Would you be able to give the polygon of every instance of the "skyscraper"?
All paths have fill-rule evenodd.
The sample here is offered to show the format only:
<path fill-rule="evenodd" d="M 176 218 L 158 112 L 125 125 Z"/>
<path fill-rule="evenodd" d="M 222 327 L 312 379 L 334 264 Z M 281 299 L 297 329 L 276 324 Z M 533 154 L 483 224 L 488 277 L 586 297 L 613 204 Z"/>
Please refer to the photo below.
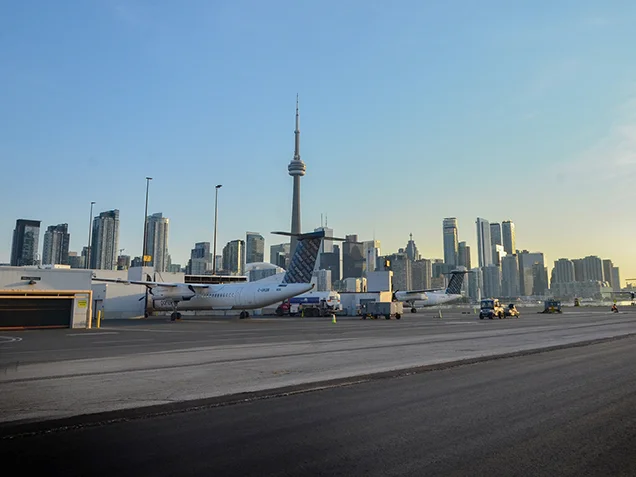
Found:
<path fill-rule="evenodd" d="M 543 253 L 531 253 L 527 250 L 523 250 L 518 255 L 520 292 L 521 296 L 532 296 L 537 289 L 542 290 L 544 286 L 547 290 L 547 271 L 544 265 L 544 258 Z M 540 279 L 540 283 L 535 285 L 535 279 Z M 533 266 L 538 263 L 538 267 Z M 544 293 L 538 293 L 542 295 Z"/>
<path fill-rule="evenodd" d="M 445 263 L 452 267 L 458 265 L 458 234 L 457 219 L 453 217 L 443 219 L 443 237 L 444 259 Z"/>
<path fill-rule="evenodd" d="M 13 233 L 12 250 L 10 262 L 11 266 L 16 266 L 37 265 L 37 253 L 39 242 L 40 221 L 22 219 L 18 219 Z"/>
<path fill-rule="evenodd" d="M 612 260 L 608 259 L 605 259 L 602 261 L 603 265 L 603 275 L 606 282 L 608 282 L 611 287 L 614 288 L 614 284 L 612 280 L 612 274 L 613 264 Z"/>
<path fill-rule="evenodd" d="M 478 264 L 480 268 L 491 265 L 493 264 L 492 257 L 492 249 L 490 231 L 490 225 L 488 221 L 478 217 L 476 221 L 477 233 L 478 255 Z"/>
<path fill-rule="evenodd" d="M 413 237 L 412 232 L 409 236 L 410 238 L 408 242 L 406 247 L 405 252 L 408 258 L 412 261 L 419 260 L 420 257 L 419 252 L 415 243 L 413 239 Z"/>
<path fill-rule="evenodd" d="M 366 266 L 366 271 L 367 273 L 375 271 L 377 267 L 378 260 L 381 254 L 380 245 L 380 241 L 376 240 L 372 240 L 363 242 L 363 250 Z"/>
<path fill-rule="evenodd" d="M 620 291 L 621 289 L 620 274 L 619 267 L 613 267 L 612 270 L 612 283 L 613 291 Z"/>
<path fill-rule="evenodd" d="M 320 253 L 329 253 L 333 251 L 333 240 L 322 240 L 321 243 Z M 333 229 L 325 226 L 322 226 L 314 229 L 315 232 L 323 231 L 325 237 L 329 237 L 333 238 Z"/>
<path fill-rule="evenodd" d="M 146 248 L 147 254 L 151 256 L 151 261 L 146 265 L 154 266 L 156 272 L 164 272 L 168 270 L 169 260 L 168 246 L 169 228 L 169 219 L 162 216 L 162 213 L 156 213 L 148 217 L 147 228 L 147 244 Z"/>
<path fill-rule="evenodd" d="M 242 275 L 244 271 L 243 265 L 244 263 L 245 245 L 245 241 L 238 239 L 227 243 L 223 250 L 223 270 L 232 274 Z"/>
<path fill-rule="evenodd" d="M 508 220 L 502 222 L 502 242 L 505 252 L 510 255 L 512 254 L 516 254 L 516 245 L 515 230 L 515 226 L 513 222 Z"/>
<path fill-rule="evenodd" d="M 412 263 L 412 286 L 414 290 L 431 289 L 432 268 L 432 264 L 431 260 L 424 259 L 420 259 Z"/>
<path fill-rule="evenodd" d="M 246 238 L 245 263 L 251 263 L 264 262 L 264 252 L 265 240 L 263 236 L 258 233 L 254 232 L 246 232 Z"/>
<path fill-rule="evenodd" d="M 290 257 L 289 251 L 290 249 L 290 243 L 284 243 L 270 246 L 270 263 L 282 268 L 287 269 Z"/>
<path fill-rule="evenodd" d="M 551 286 L 555 284 L 570 283 L 575 282 L 575 268 L 574 263 L 570 260 L 566 258 L 561 258 L 554 262 L 553 275 L 552 273 L 554 283 L 551 283 Z"/>
<path fill-rule="evenodd" d="M 604 281 L 604 277 L 602 260 L 597 256 L 588 256 L 583 259 L 584 264 L 585 276 L 585 281 Z"/>
<path fill-rule="evenodd" d="M 101 269 L 112 270 L 116 269 L 118 252 L 119 236 L 119 210 L 116 209 L 108 211 L 102 212 L 99 216 L 94 218 L 93 223 L 92 239 L 90 259 L 92 269 Z"/>
<path fill-rule="evenodd" d="M 466 267 L 467 271 L 471 269 L 471 253 L 470 248 L 464 240 L 458 244 L 458 261 L 457 265 L 460 266 Z"/>
<path fill-rule="evenodd" d="M 69 251 L 70 235 L 68 232 L 68 224 L 61 224 L 57 225 L 53 225 L 48 227 L 44 237 L 42 260 L 42 264 L 60 264 L 69 265 Z"/>
<path fill-rule="evenodd" d="M 204 275 L 207 271 L 212 269 L 212 255 L 210 252 L 210 242 L 200 242 L 195 244 L 195 248 L 191 249 L 191 257 L 186 268 L 186 273 L 192 275 Z"/>
<path fill-rule="evenodd" d="M 505 297 L 514 298 L 519 297 L 520 293 L 519 278 L 519 268 L 517 255 L 507 255 L 502 258 L 502 263 L 501 267 L 502 271 L 502 296 Z"/>
<path fill-rule="evenodd" d="M 346 235 L 345 240 L 342 245 L 343 251 L 342 257 L 343 269 L 342 278 L 361 278 L 363 275 L 365 260 L 362 243 L 358 242 L 358 235 Z"/>
<path fill-rule="evenodd" d="M 294 156 L 288 167 L 288 174 L 293 177 L 292 219 L 291 222 L 291 233 L 296 234 L 301 233 L 301 221 L 300 198 L 300 178 L 306 174 L 306 166 L 300 157 L 300 140 L 299 119 L 298 96 L 297 94 L 296 109 L 296 125 L 294 133 L 295 135 L 295 145 Z M 290 253 L 293 257 L 297 242 L 297 238 L 292 235 L 290 243 Z"/>
<path fill-rule="evenodd" d="M 500 262 L 498 252 L 497 245 L 502 246 L 502 231 L 500 223 L 490 223 L 490 229 L 492 252 L 491 251 L 492 256 L 493 264 L 500 265 Z"/>
<path fill-rule="evenodd" d="M 482 268 L 483 275 L 483 287 L 484 295 L 488 297 L 496 298 L 501 297 L 501 271 L 499 267 L 495 265 L 490 265 Z"/>

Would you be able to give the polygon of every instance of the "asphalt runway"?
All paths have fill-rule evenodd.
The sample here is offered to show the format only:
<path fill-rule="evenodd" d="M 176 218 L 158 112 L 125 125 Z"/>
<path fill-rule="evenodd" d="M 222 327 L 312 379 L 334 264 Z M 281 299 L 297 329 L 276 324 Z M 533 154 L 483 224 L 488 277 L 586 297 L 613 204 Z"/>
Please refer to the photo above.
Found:
<path fill-rule="evenodd" d="M 412 476 L 433 475 L 456 476 L 635 476 L 634 446 L 636 442 L 636 382 L 632 368 L 636 358 L 636 338 L 630 337 L 604 343 L 478 363 L 424 373 L 267 399 L 159 416 L 141 416 L 130 420 L 5 438 L 0 441 L 0 455 L 5 466 L 26 474 L 44 470 L 47 475 L 136 476 L 200 475 L 253 476 L 341 475 L 346 476 Z"/>
<path fill-rule="evenodd" d="M 542 315 L 524 308 L 520 319 L 480 320 L 476 315 L 455 310 L 443 310 L 441 319 L 436 311 L 405 315 L 402 320 L 361 320 L 355 317 L 339 318 L 335 324 L 329 318 L 256 318 L 248 320 L 196 317 L 173 323 L 166 319 L 106 321 L 101 329 L 83 330 L 50 330 L 1 333 L 0 338 L 0 390 L 3 396 L 0 411 L 0 430 L 40 421 L 54 422 L 79 416 L 100 419 L 112 412 L 152 408 L 158 412 L 250 397 L 315 386 L 354 381 L 376 375 L 394 375 L 421 368 L 432 369 L 460 362 L 488 360 L 503 355 L 511 355 L 605 340 L 636 333 L 636 313 L 629 310 L 613 315 L 605 309 L 568 309 L 563 315 Z"/>
<path fill-rule="evenodd" d="M 316 341 L 323 339 L 385 337 L 399 338 L 424 335 L 433 337 L 452 332 L 458 334 L 480 330 L 498 331 L 511 330 L 533 333 L 537 326 L 561 329 L 576 326 L 602 327 L 613 322 L 636 322 L 636 310 L 612 314 L 605 308 L 581 309 L 567 309 L 561 315 L 545 315 L 537 313 L 540 308 L 521 308 L 522 317 L 502 320 L 479 320 L 478 316 L 469 311 L 453 309 L 443 310 L 439 319 L 438 310 L 405 314 L 401 320 L 362 320 L 358 317 L 338 317 L 335 325 L 330 318 L 317 318 L 261 317 L 244 320 L 218 317 L 191 317 L 172 323 L 167 317 L 130 320 L 106 320 L 100 329 L 29 330 L 0 332 L 0 367 L 18 362 L 22 364 L 80 359 L 138 355 L 143 353 L 185 349 L 203 346 L 265 344 L 298 339 Z"/>

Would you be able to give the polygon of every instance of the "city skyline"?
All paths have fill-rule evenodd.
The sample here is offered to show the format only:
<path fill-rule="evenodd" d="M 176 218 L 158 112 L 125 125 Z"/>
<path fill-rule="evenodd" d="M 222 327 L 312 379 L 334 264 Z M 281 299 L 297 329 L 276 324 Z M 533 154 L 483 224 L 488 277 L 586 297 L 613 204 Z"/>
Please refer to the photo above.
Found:
<path fill-rule="evenodd" d="M 498 9 L 494 3 L 465 4 L 458 19 L 452 6 L 404 2 L 399 8 L 358 2 L 333 7 L 340 14 L 327 16 L 317 6 L 298 4 L 283 8 L 254 3 L 252 9 L 230 4 L 221 10 L 202 2 L 186 9 L 140 2 L 122 7 L 94 2 L 46 11 L 29 4 L 10 4 L 7 11 L 5 62 L 10 65 L 0 97 L 6 106 L 0 114 L 0 141 L 9 176 L 18 176 L 29 163 L 28 194 L 23 194 L 24 181 L 10 181 L 0 192 L 0 262 L 9 263 L 13 227 L 17 218 L 38 220 L 44 225 L 68 223 L 72 250 L 79 253 L 87 243 L 90 200 L 100 210 L 121 210 L 119 246 L 132 256 L 141 255 L 145 177 L 151 175 L 149 211 L 161 211 L 171 219 L 170 249 L 175 263 L 186 264 L 193 243 L 213 240 L 214 183 L 224 184 L 219 193 L 219 245 L 244 235 L 246 230 L 260 230 L 269 246 L 281 242 L 268 231 L 290 229 L 291 186 L 284 169 L 293 153 L 291 111 L 297 91 L 303 99 L 303 158 L 312 168 L 302 182 L 302 231 L 321 226 L 320 215 L 326 213 L 337 236 L 356 234 L 363 240 L 379 239 L 386 253 L 400 249 L 412 232 L 422 257 L 442 257 L 439 224 L 444 217 L 457 217 L 459 238 L 469 245 L 476 265 L 475 216 L 496 222 L 509 217 L 515 222 L 517 249 L 542 250 L 549 268 L 557 258 L 597 255 L 620 265 L 622 279 L 636 277 L 636 253 L 630 240 L 636 232 L 625 205 L 634 201 L 630 180 L 636 171 L 633 159 L 636 149 L 636 66 L 619 60 L 630 55 L 636 6 L 625 4 L 545 5 L 549 15 L 535 5 Z M 92 179 L 69 182 L 71 171 L 85 171 Z M 488 23 L 473 22 L 471 18 L 490 11 Z M 501 193 L 480 193 L 490 181 Z M 299 20 L 290 29 L 287 14 Z M 389 195 L 377 194 L 380 183 Z M 53 185 L 57 193 L 43 195 Z"/>

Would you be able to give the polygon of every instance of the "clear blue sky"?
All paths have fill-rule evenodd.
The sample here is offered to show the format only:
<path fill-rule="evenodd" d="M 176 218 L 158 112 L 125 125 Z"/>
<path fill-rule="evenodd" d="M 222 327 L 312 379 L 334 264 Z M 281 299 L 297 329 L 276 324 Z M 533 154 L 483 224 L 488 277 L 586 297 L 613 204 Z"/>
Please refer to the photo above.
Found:
<path fill-rule="evenodd" d="M 292 156 L 295 93 L 301 97 L 301 155 L 309 170 L 302 181 L 302 228 L 314 229 L 324 212 L 337 235 L 356 233 L 363 239 L 381 239 L 384 253 L 405 245 L 411 231 L 424 257 L 442 257 L 442 218 L 458 216 L 460 238 L 475 247 L 475 217 L 516 221 L 518 247 L 546 253 L 547 260 L 597 254 L 621 266 L 622 278 L 636 277 L 633 212 L 636 165 L 636 4 L 632 1 L 368 1 L 274 1 L 25 0 L 4 3 L 0 22 L 0 157 L 3 181 L 0 191 L 0 261 L 8 261 L 15 218 L 41 219 L 43 226 L 69 222 L 72 250 L 79 251 L 87 241 L 90 200 L 97 201 L 95 212 L 116 208 L 121 210 L 120 245 L 130 255 L 140 254 L 146 175 L 152 176 L 149 213 L 162 212 L 171 219 L 170 251 L 174 261 L 184 264 L 195 241 L 212 241 L 214 185 L 222 182 L 219 205 L 219 251 L 228 240 L 243 237 L 246 230 L 263 232 L 269 245 L 282 241 L 267 232 L 290 227 L 291 179 L 285 170 Z"/>

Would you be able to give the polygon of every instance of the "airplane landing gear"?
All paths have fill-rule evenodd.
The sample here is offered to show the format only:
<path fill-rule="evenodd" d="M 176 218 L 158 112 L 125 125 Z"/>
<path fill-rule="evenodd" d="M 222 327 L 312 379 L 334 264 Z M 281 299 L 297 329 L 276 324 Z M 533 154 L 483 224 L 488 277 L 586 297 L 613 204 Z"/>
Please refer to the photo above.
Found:
<path fill-rule="evenodd" d="M 239 316 L 240 319 L 244 319 L 249 318 L 249 312 L 245 311 L 242 311 Z"/>
<path fill-rule="evenodd" d="M 174 321 L 181 320 L 181 313 L 176 311 L 176 310 L 178 303 L 179 302 L 174 302 L 173 305 L 173 311 L 171 315 L 171 321 Z"/>
<path fill-rule="evenodd" d="M 411 309 L 411 313 L 416 313 L 417 311 L 415 307 L 412 307 Z"/>

